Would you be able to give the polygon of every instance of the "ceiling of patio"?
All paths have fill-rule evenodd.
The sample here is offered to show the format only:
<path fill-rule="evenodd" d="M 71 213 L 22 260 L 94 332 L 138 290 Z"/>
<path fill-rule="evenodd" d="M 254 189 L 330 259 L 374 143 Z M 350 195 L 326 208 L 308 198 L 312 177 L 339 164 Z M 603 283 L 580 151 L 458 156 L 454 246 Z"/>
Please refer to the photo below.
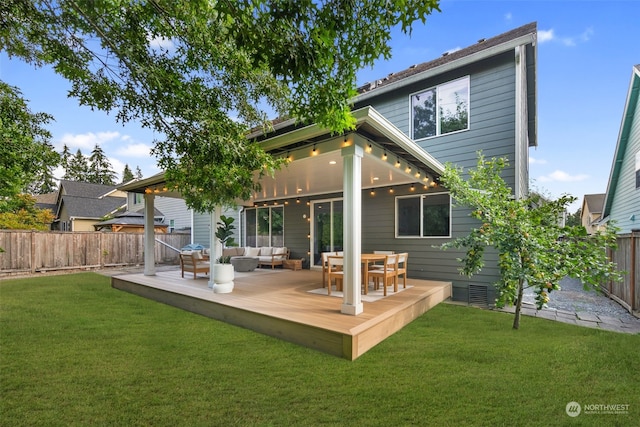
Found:
<path fill-rule="evenodd" d="M 274 178 L 266 176 L 262 178 L 262 190 L 252 201 L 269 201 L 294 197 L 302 197 L 341 192 L 343 191 L 343 159 L 340 151 L 334 151 L 295 161 L 277 171 Z M 420 181 L 402 169 L 391 166 L 377 157 L 365 153 L 361 165 L 361 180 L 363 189 L 419 183 Z"/>

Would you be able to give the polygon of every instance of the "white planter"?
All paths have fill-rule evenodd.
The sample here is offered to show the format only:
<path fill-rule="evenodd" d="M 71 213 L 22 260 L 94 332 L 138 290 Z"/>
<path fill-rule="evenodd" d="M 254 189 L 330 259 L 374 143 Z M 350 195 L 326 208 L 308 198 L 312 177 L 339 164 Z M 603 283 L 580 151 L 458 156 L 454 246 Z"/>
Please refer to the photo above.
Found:
<path fill-rule="evenodd" d="M 234 285 L 233 281 L 234 277 L 234 270 L 233 265 L 229 264 L 214 264 L 214 282 L 213 291 L 216 293 L 228 293 L 232 292 Z"/>

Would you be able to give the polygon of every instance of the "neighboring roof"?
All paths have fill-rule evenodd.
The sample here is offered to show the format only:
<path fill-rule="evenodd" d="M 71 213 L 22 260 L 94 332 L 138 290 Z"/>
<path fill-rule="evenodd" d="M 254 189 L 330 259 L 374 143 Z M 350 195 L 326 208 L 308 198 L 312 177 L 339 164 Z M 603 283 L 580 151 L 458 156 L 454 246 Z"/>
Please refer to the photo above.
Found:
<path fill-rule="evenodd" d="M 590 194 L 584 196 L 584 201 L 583 206 L 586 206 L 591 214 L 600 213 L 602 212 L 605 195 L 603 192 L 599 194 Z M 584 214 L 584 208 L 583 211 Z"/>
<path fill-rule="evenodd" d="M 633 119 L 636 114 L 636 107 L 638 103 L 638 98 L 640 94 L 640 64 L 633 67 L 631 80 L 626 101 L 621 125 L 614 155 L 604 203 L 602 218 L 605 219 L 610 213 L 614 195 L 615 195 L 625 154 L 631 131 Z"/>
<path fill-rule="evenodd" d="M 48 209 L 55 213 L 57 207 L 56 203 L 58 192 L 34 195 L 35 201 L 36 199 L 35 207 L 41 209 Z"/>
<path fill-rule="evenodd" d="M 114 218 L 94 224 L 94 226 L 96 229 L 100 228 L 104 226 L 117 225 L 123 225 L 144 226 L 144 217 L 143 213 L 137 212 L 130 212 L 128 211 L 123 213 L 119 214 Z M 155 219 L 154 226 L 159 227 L 167 227 L 169 225 Z M 155 217 L 160 217 L 164 216 L 159 210 L 155 209 L 155 214 L 154 212 Z"/>
<path fill-rule="evenodd" d="M 101 199 L 63 195 L 61 205 L 65 206 L 70 217 L 79 218 L 100 218 L 112 213 L 125 206 L 127 202 L 126 198 L 122 197 L 106 197 Z"/>
<path fill-rule="evenodd" d="M 117 190 L 117 186 L 90 183 L 66 180 L 61 180 L 60 185 L 63 190 L 63 195 L 77 196 L 89 198 L 99 198 L 104 197 Z"/>

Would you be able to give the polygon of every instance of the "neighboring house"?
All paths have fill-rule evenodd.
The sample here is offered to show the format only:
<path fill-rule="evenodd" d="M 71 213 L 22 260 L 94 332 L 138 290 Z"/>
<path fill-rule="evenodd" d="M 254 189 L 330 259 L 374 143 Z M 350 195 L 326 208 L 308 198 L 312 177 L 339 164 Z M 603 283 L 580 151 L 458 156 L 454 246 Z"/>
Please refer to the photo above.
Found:
<path fill-rule="evenodd" d="M 595 234 L 600 228 L 600 221 L 602 213 L 605 195 L 606 194 L 590 194 L 584 196 L 581 212 L 581 223 L 585 228 L 588 234 Z"/>
<path fill-rule="evenodd" d="M 465 168 L 475 168 L 479 150 L 489 157 L 508 157 L 509 163 L 502 176 L 518 198 L 528 196 L 529 169 L 529 147 L 537 146 L 536 56 L 537 34 L 536 24 L 532 23 L 427 62 L 392 74 L 363 86 L 354 100 L 353 113 L 357 123 L 356 130 L 337 136 L 317 125 L 298 123 L 294 120 L 275 121 L 273 131 L 267 134 L 257 131 L 249 135 L 271 154 L 289 159 L 288 166 L 261 180 L 262 190 L 240 208 L 241 244 L 249 246 L 285 246 L 290 249 L 292 258 L 304 258 L 306 267 L 320 268 L 321 252 L 344 250 L 349 272 L 359 270 L 358 254 L 382 249 L 409 253 L 408 277 L 453 282 L 453 299 L 492 304 L 495 294 L 492 284 L 500 278 L 495 251 L 487 251 L 485 267 L 470 279 L 459 274 L 461 251 L 443 251 L 437 246 L 469 233 L 470 229 L 479 225 L 464 208 L 454 207 L 449 192 L 438 183 L 447 161 Z M 122 189 L 152 196 L 148 191 L 153 185 L 162 187 L 164 178 L 160 175 L 134 184 L 126 184 Z M 356 315 L 361 309 L 356 302 L 345 300 L 343 312 Z M 201 231 L 195 230 L 194 241 L 201 241 Z M 167 191 L 163 196 L 180 197 Z"/>
<path fill-rule="evenodd" d="M 65 180 L 61 180 L 56 200 L 56 207 L 54 213 L 56 218 L 51 229 L 62 231 L 94 231 L 94 225 L 102 220 L 105 216 L 114 215 L 120 210 L 126 208 L 126 193 L 113 186 Z"/>
<path fill-rule="evenodd" d="M 56 203 L 58 192 L 34 195 L 35 201 L 36 199 L 35 207 L 39 209 L 46 209 L 50 211 L 53 219 L 55 217 L 56 207 Z M 51 229 L 52 223 L 48 224 L 48 228 Z"/>
<path fill-rule="evenodd" d="M 620 230 L 621 234 L 629 233 L 634 230 L 640 230 L 640 65 L 634 65 L 632 74 L 615 151 L 603 207 L 602 218 L 603 223 L 613 221 Z"/>
<path fill-rule="evenodd" d="M 127 233 L 142 233 L 144 230 L 144 219 L 143 208 L 140 211 L 136 212 L 127 211 L 122 213 L 116 214 L 114 218 L 94 224 L 95 231 L 129 232 Z M 163 223 L 164 217 L 162 213 L 157 209 L 155 209 L 154 220 L 154 229 L 155 233 L 167 233 L 168 225 Z"/>

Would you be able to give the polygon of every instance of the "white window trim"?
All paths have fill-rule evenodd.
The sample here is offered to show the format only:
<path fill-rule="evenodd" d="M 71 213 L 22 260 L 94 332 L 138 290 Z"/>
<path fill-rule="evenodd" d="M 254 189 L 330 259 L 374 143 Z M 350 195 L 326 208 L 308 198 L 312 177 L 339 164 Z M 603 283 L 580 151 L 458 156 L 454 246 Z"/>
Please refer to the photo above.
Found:
<path fill-rule="evenodd" d="M 417 141 L 421 141 L 442 136 L 446 136 L 470 130 L 471 117 L 470 112 L 470 99 L 471 95 L 470 76 L 466 74 L 466 76 L 452 80 L 440 83 L 440 84 L 419 90 L 409 94 L 409 135 L 412 140 Z M 443 134 L 440 133 L 440 112 L 437 104 L 438 96 L 438 88 L 447 84 L 455 82 L 461 80 L 466 80 L 469 93 L 469 99 L 467 103 L 467 128 Z M 413 118 L 412 97 L 417 94 L 420 94 L 433 89 L 436 89 L 436 134 L 432 136 L 416 139 L 413 138 L 414 133 L 413 124 Z"/>
<path fill-rule="evenodd" d="M 435 193 L 424 193 L 411 195 L 395 196 L 394 206 L 395 214 L 394 229 L 395 239 L 450 239 L 452 236 L 452 207 L 451 196 L 449 192 L 439 192 Z M 423 236 L 424 230 L 423 231 L 424 222 L 423 205 L 422 200 L 427 197 L 432 196 L 445 194 L 449 196 L 449 234 L 441 236 Z M 420 205 L 420 236 L 400 236 L 398 233 L 398 222 L 399 218 L 398 213 L 398 199 L 407 199 L 410 198 L 419 198 L 421 202 Z"/>

